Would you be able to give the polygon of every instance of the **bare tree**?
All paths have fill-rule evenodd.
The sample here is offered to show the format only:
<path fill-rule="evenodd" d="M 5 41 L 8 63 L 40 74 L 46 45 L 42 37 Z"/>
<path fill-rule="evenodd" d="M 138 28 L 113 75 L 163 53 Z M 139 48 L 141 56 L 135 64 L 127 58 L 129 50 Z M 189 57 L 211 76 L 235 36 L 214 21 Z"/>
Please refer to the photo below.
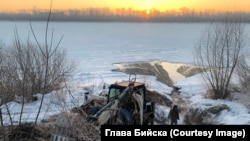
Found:
<path fill-rule="evenodd" d="M 65 84 L 64 83 L 68 77 L 73 71 L 74 69 L 74 65 L 72 64 L 67 63 L 67 61 L 65 57 L 66 56 L 65 52 L 61 52 L 58 48 L 63 37 L 63 35 L 55 45 L 53 41 L 54 41 L 53 30 L 52 32 L 49 40 L 49 25 L 52 12 L 52 6 L 53 0 L 51 0 L 49 13 L 48 18 L 46 24 L 45 34 L 44 41 L 44 45 L 40 43 L 33 29 L 31 22 L 30 23 L 31 31 L 36 43 L 36 45 L 42 58 L 42 63 L 43 71 L 41 77 L 42 83 L 41 87 L 40 92 L 42 95 L 41 101 L 37 114 L 35 121 L 35 125 L 37 124 L 38 118 L 43 104 L 44 96 L 47 93 L 54 89 L 57 89 L 61 87 L 61 84 Z"/>
<path fill-rule="evenodd" d="M 19 127 L 14 125 L 14 123 L 12 120 L 11 110 L 9 108 L 8 102 L 14 100 L 16 95 L 22 98 L 19 102 L 20 102 L 22 106 L 20 111 L 19 124 L 23 123 L 22 122 L 22 116 L 24 104 L 29 101 L 33 100 L 33 95 L 38 93 L 42 94 L 41 101 L 34 124 L 35 125 L 37 124 L 44 98 L 45 94 L 55 90 L 62 89 L 73 72 L 76 66 L 71 61 L 67 60 L 65 50 L 60 50 L 59 45 L 63 37 L 62 35 L 57 43 L 54 43 L 53 30 L 51 36 L 49 36 L 49 24 L 50 20 L 51 8 L 50 9 L 50 14 L 49 14 L 45 31 L 45 43 L 40 43 L 37 38 L 33 29 L 31 22 L 30 21 L 30 26 L 35 42 L 32 42 L 29 37 L 24 43 L 19 37 L 17 30 L 15 28 L 15 37 L 13 43 L 9 46 L 3 49 L 2 49 L 4 45 L 1 41 L 0 46 L 0 97 L 2 101 L 1 106 L 5 106 L 4 114 L 8 114 L 9 119 L 5 118 L 4 121 L 1 118 L 1 125 L 2 129 L 4 129 L 6 120 L 9 120 L 10 126 L 10 131 L 5 131 L 10 134 L 14 135 L 14 128 Z M 34 132 L 32 130 L 31 137 L 34 137 Z M 52 0 L 51 5 L 52 7 Z"/>
<path fill-rule="evenodd" d="M 207 71 L 202 71 L 202 75 L 204 79 L 208 85 L 209 89 L 212 90 L 214 98 L 226 98 L 230 93 L 231 86 L 232 82 L 232 77 L 242 52 L 245 45 L 244 25 L 239 22 L 226 21 L 221 23 L 211 23 L 205 31 L 201 38 L 198 42 L 197 46 L 195 47 L 196 55 L 195 63 L 202 68 L 207 68 Z"/>

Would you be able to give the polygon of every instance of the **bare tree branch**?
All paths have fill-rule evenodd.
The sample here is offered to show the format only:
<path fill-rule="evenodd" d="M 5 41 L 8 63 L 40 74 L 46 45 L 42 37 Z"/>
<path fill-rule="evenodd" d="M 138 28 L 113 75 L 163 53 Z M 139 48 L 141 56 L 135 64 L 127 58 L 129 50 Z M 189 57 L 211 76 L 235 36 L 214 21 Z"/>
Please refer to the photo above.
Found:
<path fill-rule="evenodd" d="M 202 71 L 202 75 L 204 79 L 207 83 L 209 88 L 213 90 L 215 98 L 226 98 L 230 93 L 231 86 L 232 82 L 231 83 L 232 76 L 239 61 L 239 57 L 241 56 L 245 41 L 243 29 L 244 28 L 243 24 L 236 22 L 227 22 L 222 23 L 218 23 L 210 24 L 206 31 L 205 30 L 203 35 L 199 41 L 196 47 L 196 64 L 204 68 L 204 67 L 209 68 L 208 71 Z"/>

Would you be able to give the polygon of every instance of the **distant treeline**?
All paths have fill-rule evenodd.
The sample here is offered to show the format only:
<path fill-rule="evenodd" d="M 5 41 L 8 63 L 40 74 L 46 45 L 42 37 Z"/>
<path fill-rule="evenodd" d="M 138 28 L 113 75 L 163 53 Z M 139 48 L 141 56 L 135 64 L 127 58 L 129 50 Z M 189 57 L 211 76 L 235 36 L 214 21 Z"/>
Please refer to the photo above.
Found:
<path fill-rule="evenodd" d="M 224 21 L 225 19 L 230 20 L 237 20 L 237 21 L 250 23 L 250 12 L 216 12 L 212 10 L 202 11 L 198 12 L 194 10 L 191 10 L 187 8 L 182 8 L 178 11 L 170 10 L 172 11 L 166 11 L 162 12 L 155 9 L 151 10 L 150 14 L 146 14 L 146 11 L 134 10 L 130 8 L 126 9 L 124 8 L 112 10 L 108 8 L 86 8 L 88 9 L 76 10 L 53 10 L 51 17 L 51 21 L 73 21 L 96 22 L 120 22 L 118 21 L 125 22 L 195 22 Z M 35 10 L 30 11 L 25 11 L 25 10 L 14 13 L 8 13 L 4 12 L 0 13 L 0 20 L 21 20 L 42 21 L 47 20 L 49 11 L 43 10 Z"/>

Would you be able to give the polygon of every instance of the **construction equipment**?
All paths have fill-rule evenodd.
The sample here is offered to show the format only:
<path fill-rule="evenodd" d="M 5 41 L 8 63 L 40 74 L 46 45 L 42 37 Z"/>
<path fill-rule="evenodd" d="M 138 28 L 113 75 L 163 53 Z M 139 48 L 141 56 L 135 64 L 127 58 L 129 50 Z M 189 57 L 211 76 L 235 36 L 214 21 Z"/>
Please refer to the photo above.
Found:
<path fill-rule="evenodd" d="M 81 107 L 87 114 L 87 121 L 94 123 L 99 126 L 104 124 L 113 125 L 144 125 L 153 124 L 154 118 L 154 102 L 152 102 L 148 99 L 146 91 L 146 87 L 144 83 L 138 82 L 136 80 L 136 74 L 129 74 L 129 80 L 115 83 L 110 85 L 109 88 L 108 93 L 100 96 L 89 98 Z"/>

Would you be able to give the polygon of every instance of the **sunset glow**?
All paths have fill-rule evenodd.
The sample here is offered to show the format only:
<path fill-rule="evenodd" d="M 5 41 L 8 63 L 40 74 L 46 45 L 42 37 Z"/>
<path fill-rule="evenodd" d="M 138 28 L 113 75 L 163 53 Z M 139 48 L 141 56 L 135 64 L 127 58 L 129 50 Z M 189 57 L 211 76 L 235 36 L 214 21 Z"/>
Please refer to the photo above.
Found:
<path fill-rule="evenodd" d="M 137 10 L 141 10 L 156 9 L 161 11 L 172 10 L 178 10 L 183 7 L 184 7 L 198 11 L 210 10 L 221 11 L 245 11 L 250 12 L 249 4 L 250 6 L 250 1 L 246 0 L 189 0 L 71 0 L 73 1 L 67 0 L 53 0 L 53 9 L 62 10 L 74 9 L 95 8 L 101 8 L 105 7 L 110 9 L 125 8 L 131 8 Z M 40 9 L 48 9 L 50 5 L 51 0 L 8 0 L 10 1 L 4 0 L 0 0 L 0 12 L 9 12 L 25 10 Z M 148 15 L 151 12 L 147 12 Z"/>
<path fill-rule="evenodd" d="M 146 14 L 148 15 L 152 12 L 149 10 L 150 9 L 146 10 Z"/>

